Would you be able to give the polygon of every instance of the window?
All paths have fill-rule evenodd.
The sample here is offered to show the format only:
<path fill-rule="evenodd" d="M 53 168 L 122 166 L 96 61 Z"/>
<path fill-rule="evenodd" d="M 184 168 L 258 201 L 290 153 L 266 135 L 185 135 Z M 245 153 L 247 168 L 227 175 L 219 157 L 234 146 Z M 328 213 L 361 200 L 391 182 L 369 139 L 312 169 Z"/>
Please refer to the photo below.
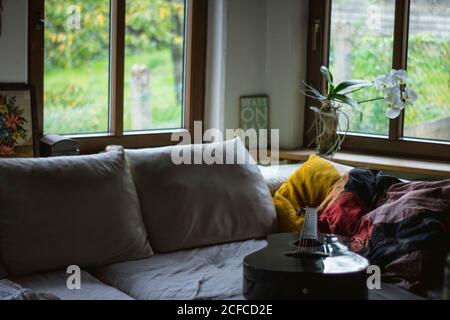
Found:
<path fill-rule="evenodd" d="M 445 140 L 450 140 L 450 0 L 432 1 L 411 1 L 410 26 L 408 44 L 408 70 L 416 89 L 420 93 L 418 103 L 416 108 L 407 109 L 405 113 L 405 137 Z"/>
<path fill-rule="evenodd" d="M 334 0 L 331 19 L 330 48 L 329 66 L 335 76 L 337 83 L 350 79 L 372 79 L 381 74 L 388 73 L 391 69 L 392 62 L 395 1 L 383 1 L 376 6 L 372 0 Z M 389 131 L 389 122 L 384 113 L 384 103 L 380 100 L 364 106 L 364 113 L 362 118 L 348 107 L 343 111 L 348 115 L 350 122 L 349 132 L 354 132 L 387 135 Z M 354 98 L 358 101 L 366 100 L 377 96 L 376 89 L 361 91 L 354 94 Z"/>
<path fill-rule="evenodd" d="M 109 82 L 110 30 L 110 6 L 108 0 L 95 0 L 81 1 L 73 5 L 64 0 L 49 0 L 45 1 L 46 18 L 45 31 L 44 64 L 44 133 L 57 134 L 77 134 L 104 133 L 108 131 Z"/>
<path fill-rule="evenodd" d="M 158 0 L 154 1 L 144 0 L 128 0 L 126 11 L 125 50 L 124 127 L 126 131 L 134 131 L 154 129 L 173 129 L 182 127 L 183 95 L 183 74 L 185 5 L 184 0 Z"/>
<path fill-rule="evenodd" d="M 414 89 L 419 95 L 419 99 L 414 107 L 407 107 L 398 120 L 388 120 L 385 116 L 384 101 L 378 101 L 363 105 L 363 116 L 349 111 L 350 119 L 349 133 L 343 146 L 344 149 L 350 150 L 408 156 L 412 155 L 421 158 L 450 159 L 450 58 L 450 0 L 319 0 L 311 2 L 310 15 L 310 33 L 308 51 L 308 82 L 320 87 L 325 85 L 318 71 L 321 65 L 328 65 L 338 81 L 348 79 L 371 79 L 392 69 L 407 69 Z M 358 101 L 374 96 L 375 92 L 366 91 L 356 93 Z M 309 129 L 312 124 L 313 115 L 307 110 L 305 127 Z M 312 132 L 306 132 L 307 144 L 313 140 Z M 308 105 L 314 105 L 314 101 L 308 99 Z"/>
<path fill-rule="evenodd" d="M 78 139 L 84 152 L 97 151 L 109 144 L 120 144 L 131 147 L 162 145 L 170 144 L 170 133 L 174 131 L 192 130 L 194 121 L 203 119 L 204 80 L 206 53 L 207 0 L 84 0 L 73 2 L 58 0 L 39 0 L 30 3 L 30 83 L 36 87 L 38 110 L 38 126 L 41 134 L 61 134 L 70 135 Z"/>

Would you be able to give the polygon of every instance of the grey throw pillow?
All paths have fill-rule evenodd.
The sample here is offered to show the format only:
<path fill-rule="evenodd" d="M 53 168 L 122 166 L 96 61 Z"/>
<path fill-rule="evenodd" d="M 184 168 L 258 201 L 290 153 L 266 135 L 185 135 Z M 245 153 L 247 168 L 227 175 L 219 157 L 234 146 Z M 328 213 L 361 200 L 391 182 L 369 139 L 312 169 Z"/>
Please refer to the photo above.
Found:
<path fill-rule="evenodd" d="M 113 263 L 149 257 L 152 253 L 142 219 L 139 200 L 123 154 L 119 152 L 108 152 L 100 155 L 41 159 L 0 159 L 0 261 L 4 264 L 10 275 L 21 275 L 62 268 L 74 265 L 86 268 L 103 266 Z"/>
<path fill-rule="evenodd" d="M 158 252 L 167 252 L 255 238 L 262 238 L 277 231 L 277 218 L 269 189 L 257 166 L 239 139 L 223 143 L 201 146 L 170 147 L 139 150 L 126 150 L 126 155 L 140 197 L 144 219 L 152 248 Z M 171 158 L 173 150 L 177 154 L 182 154 L 201 157 L 206 148 L 215 147 L 223 150 L 223 160 L 234 150 L 234 159 L 246 160 L 244 164 L 184 164 L 176 165 Z"/>

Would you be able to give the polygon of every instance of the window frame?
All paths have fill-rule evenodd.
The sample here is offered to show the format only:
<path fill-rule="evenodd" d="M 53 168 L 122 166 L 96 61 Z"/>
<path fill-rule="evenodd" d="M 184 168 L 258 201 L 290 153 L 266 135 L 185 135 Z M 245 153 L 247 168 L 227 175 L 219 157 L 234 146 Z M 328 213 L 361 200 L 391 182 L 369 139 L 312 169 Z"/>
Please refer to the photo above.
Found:
<path fill-rule="evenodd" d="M 110 83 L 109 124 L 107 133 L 101 134 L 68 135 L 79 142 L 81 153 L 92 153 L 104 150 L 107 145 L 122 145 L 128 148 L 152 147 L 176 144 L 171 139 L 172 133 L 193 132 L 194 128 L 194 121 L 204 121 L 204 108 L 206 65 L 207 24 L 208 0 L 187 0 L 185 43 L 184 96 L 183 127 L 175 130 L 161 130 L 134 132 L 124 132 L 123 117 L 124 105 L 124 75 L 125 53 L 125 30 L 126 0 L 110 0 L 111 8 L 110 57 L 110 70 L 109 79 Z M 29 31 L 28 40 L 29 44 L 28 73 L 28 83 L 35 88 L 36 96 L 37 120 L 37 128 L 40 138 L 44 133 L 44 105 L 43 101 L 44 89 L 44 64 L 45 0 L 34 0 L 29 2 L 28 9 Z"/>
<path fill-rule="evenodd" d="M 403 136 L 404 111 L 399 118 L 390 120 L 389 129 L 389 136 L 386 137 L 361 133 L 348 133 L 342 145 L 342 150 L 361 152 L 380 155 L 410 157 L 429 160 L 450 161 L 450 141 L 443 141 L 411 138 Z M 325 92 L 326 84 L 319 71 L 320 66 L 329 64 L 329 55 L 331 23 L 332 0 L 310 0 L 308 36 L 307 67 L 307 82 Z M 410 4 L 410 0 L 395 0 L 395 23 L 394 28 L 393 63 L 392 68 L 397 69 L 407 69 Z M 309 146 L 314 142 L 314 113 L 308 106 L 317 106 L 318 102 L 313 99 L 306 97 L 304 145 Z"/>

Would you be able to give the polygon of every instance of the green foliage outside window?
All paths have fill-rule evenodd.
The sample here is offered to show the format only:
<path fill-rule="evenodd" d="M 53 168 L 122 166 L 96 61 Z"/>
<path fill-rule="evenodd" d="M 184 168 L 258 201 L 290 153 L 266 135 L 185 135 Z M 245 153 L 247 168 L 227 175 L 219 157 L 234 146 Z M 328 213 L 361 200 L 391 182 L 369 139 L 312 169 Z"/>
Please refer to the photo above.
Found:
<path fill-rule="evenodd" d="M 409 57 L 415 57 L 408 60 L 408 74 L 412 76 L 411 83 L 419 98 L 415 106 L 407 108 L 405 123 L 410 126 L 419 125 L 440 118 L 450 117 L 450 43 L 444 40 L 440 41 L 431 36 L 411 35 L 409 42 Z M 392 66 L 391 57 L 383 51 L 388 46 L 385 42 L 393 41 L 389 38 L 363 36 L 353 38 L 351 62 L 353 79 L 372 79 L 386 71 L 386 66 Z M 369 108 L 363 107 L 362 117 L 356 114 L 352 114 L 352 123 L 351 130 L 358 132 L 388 132 L 389 123 L 384 114 L 383 101 L 374 101 Z M 354 97 L 358 100 L 365 100 L 374 97 L 375 89 L 358 92 Z M 330 54 L 330 66 L 335 64 L 335 55 L 333 50 Z M 381 65 L 379 61 L 384 57 L 384 61 Z"/>
<path fill-rule="evenodd" d="M 109 58 L 109 0 L 85 0 L 72 3 L 80 9 L 80 28 L 72 30 L 67 29 L 67 22 L 71 14 L 68 10 L 71 3 L 60 0 L 46 0 L 45 61 L 45 92 L 44 96 L 45 114 L 45 133 L 72 133 L 101 132 L 106 128 L 108 119 L 105 111 L 108 104 L 108 97 L 104 88 L 108 87 L 108 76 L 104 70 L 108 70 Z M 184 11 L 184 0 L 127 0 L 126 13 L 126 58 L 127 64 L 125 72 L 130 72 L 132 61 L 140 62 L 145 61 L 152 73 L 153 121 L 157 127 L 181 117 L 181 98 L 179 94 L 179 82 L 182 78 Z M 130 84 L 126 81 L 124 90 L 128 93 Z M 66 118 L 69 113 L 71 121 L 61 121 Z M 129 121 L 129 117 L 125 116 L 125 121 Z"/>

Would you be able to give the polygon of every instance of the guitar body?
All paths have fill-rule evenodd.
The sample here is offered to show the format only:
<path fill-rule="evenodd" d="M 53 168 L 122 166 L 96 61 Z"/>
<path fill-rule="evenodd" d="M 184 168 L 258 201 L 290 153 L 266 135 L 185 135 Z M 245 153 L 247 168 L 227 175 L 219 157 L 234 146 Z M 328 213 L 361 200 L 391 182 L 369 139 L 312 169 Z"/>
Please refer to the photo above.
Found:
<path fill-rule="evenodd" d="M 348 250 L 347 246 L 341 243 L 339 237 L 332 235 L 317 235 L 317 242 L 321 244 L 314 247 L 317 254 L 294 256 L 289 256 L 289 252 L 295 254 L 299 238 L 297 234 L 276 234 L 268 237 L 268 247 L 247 256 L 244 260 L 244 297 L 251 300 L 270 300 L 285 299 L 289 300 L 316 299 L 368 299 L 368 290 L 366 282 L 367 277 L 366 270 L 369 265 L 365 258 Z"/>

